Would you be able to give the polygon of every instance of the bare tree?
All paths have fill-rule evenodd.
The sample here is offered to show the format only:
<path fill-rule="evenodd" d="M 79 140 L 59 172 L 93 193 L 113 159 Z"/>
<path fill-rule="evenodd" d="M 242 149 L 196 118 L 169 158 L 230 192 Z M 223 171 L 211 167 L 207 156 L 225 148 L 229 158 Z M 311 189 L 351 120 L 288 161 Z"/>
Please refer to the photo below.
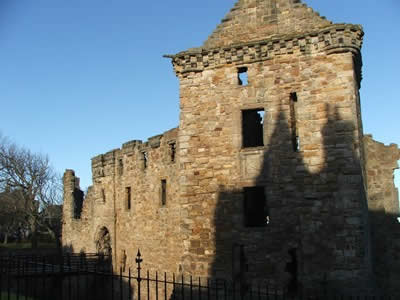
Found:
<path fill-rule="evenodd" d="M 4 245 L 7 244 L 9 236 L 13 236 L 15 238 L 20 239 L 23 230 L 25 226 L 25 216 L 24 203 L 19 195 L 20 191 L 11 191 L 8 189 L 0 193 L 0 231 L 2 235 Z"/>
<path fill-rule="evenodd" d="M 25 219 L 29 225 L 31 237 L 32 248 L 37 248 L 37 235 L 40 230 L 45 230 L 57 240 L 59 237 L 59 230 L 55 220 L 59 215 L 59 209 L 55 209 L 56 206 L 61 204 L 61 178 L 55 172 L 51 166 L 48 157 L 41 154 L 33 153 L 27 149 L 10 142 L 4 137 L 0 136 L 0 190 L 4 190 L 7 188 L 12 191 L 21 191 L 17 194 L 21 198 L 17 200 L 24 202 Z"/>

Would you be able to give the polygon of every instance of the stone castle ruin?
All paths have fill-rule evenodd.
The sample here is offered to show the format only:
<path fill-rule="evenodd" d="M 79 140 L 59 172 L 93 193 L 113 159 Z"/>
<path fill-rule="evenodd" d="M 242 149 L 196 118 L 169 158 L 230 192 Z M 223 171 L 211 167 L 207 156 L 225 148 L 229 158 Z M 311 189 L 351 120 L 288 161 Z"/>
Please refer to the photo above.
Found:
<path fill-rule="evenodd" d="M 64 173 L 64 199 L 63 244 L 76 251 L 111 253 L 115 270 L 119 269 L 122 259 L 126 268 L 135 267 L 134 258 L 139 247 L 144 257 L 143 268 L 181 274 L 253 282 L 267 281 L 294 291 L 318 287 L 323 283 L 340 290 L 370 287 L 393 291 L 400 269 L 399 209 L 398 194 L 392 178 L 400 155 L 397 145 L 386 146 L 363 134 L 359 94 L 362 62 L 360 50 L 364 33 L 360 25 L 333 24 L 299 0 L 239 0 L 201 47 L 169 55 L 180 84 L 180 122 L 178 127 L 143 142 L 136 140 L 124 144 L 120 148 L 92 158 L 93 185 L 84 196 L 79 187 L 79 179 L 71 169 Z"/>

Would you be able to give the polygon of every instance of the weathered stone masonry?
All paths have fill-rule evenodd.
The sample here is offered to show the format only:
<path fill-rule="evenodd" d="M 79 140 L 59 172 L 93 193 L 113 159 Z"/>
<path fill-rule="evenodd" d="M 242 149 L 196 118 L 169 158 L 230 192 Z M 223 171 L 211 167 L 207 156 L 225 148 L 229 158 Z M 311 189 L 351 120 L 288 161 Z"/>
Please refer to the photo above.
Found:
<path fill-rule="evenodd" d="M 123 249 L 128 253 L 127 267 L 131 266 L 138 247 L 146 257 L 143 267 L 205 277 L 220 277 L 250 282 L 267 281 L 293 290 L 321 287 L 322 282 L 339 289 L 361 288 L 373 285 L 374 277 L 388 262 L 389 257 L 378 260 L 376 254 L 381 250 L 369 246 L 377 236 L 372 227 L 376 224 L 370 210 L 381 207 L 397 217 L 398 205 L 390 175 L 397 166 L 394 159 L 379 166 L 384 176 L 372 172 L 378 169 L 371 159 L 381 151 L 391 152 L 397 147 L 381 150 L 371 138 L 363 136 L 360 108 L 361 54 L 363 31 L 359 25 L 333 24 L 297 0 L 239 0 L 202 47 L 167 56 L 171 59 L 180 83 L 180 123 L 178 128 L 152 138 L 148 142 L 132 141 L 117 149 L 92 159 L 93 184 L 85 198 L 79 220 L 73 215 L 77 182 L 74 172 L 68 169 L 64 176 L 64 214 L 63 243 L 77 251 L 99 251 L 99 240 L 106 228 L 110 237 L 114 266 L 118 266 Z M 383 286 L 391 283 L 377 282 Z"/>
<path fill-rule="evenodd" d="M 388 291 L 394 292 L 398 291 L 400 268 L 400 255 L 399 208 L 399 196 L 398 191 L 393 182 L 394 170 L 398 168 L 398 160 L 400 160 L 400 150 L 396 144 L 392 144 L 388 146 L 373 140 L 371 135 L 364 135 L 364 146 L 366 150 L 366 164 L 369 214 L 371 225 L 371 241 L 374 260 L 374 272 L 377 278 L 379 285 Z"/>
<path fill-rule="evenodd" d="M 129 267 L 139 246 L 143 253 L 152 253 L 153 258 L 146 261 L 148 266 L 157 269 L 161 267 L 167 270 L 176 270 L 178 263 L 173 258 L 181 249 L 177 242 L 180 235 L 180 217 L 177 175 L 177 161 L 173 154 L 176 141 L 177 129 L 173 129 L 144 143 L 140 141 L 134 141 L 124 144 L 121 149 L 116 149 L 92 159 L 93 186 L 88 189 L 80 219 L 74 219 L 72 213 L 74 200 L 72 196 L 72 191 L 76 178 L 72 170 L 67 170 L 64 176 L 64 207 L 63 242 L 64 246 L 72 246 L 74 251 L 97 252 L 96 243 L 100 232 L 103 227 L 107 228 L 111 236 L 113 259 L 114 263 L 120 261 L 120 255 L 125 249 L 129 258 L 127 267 Z M 161 204 L 161 179 L 166 181 L 167 200 L 165 204 Z M 128 209 L 127 188 L 130 188 L 130 207 Z M 146 167 L 144 161 L 144 152 L 147 157 Z"/>

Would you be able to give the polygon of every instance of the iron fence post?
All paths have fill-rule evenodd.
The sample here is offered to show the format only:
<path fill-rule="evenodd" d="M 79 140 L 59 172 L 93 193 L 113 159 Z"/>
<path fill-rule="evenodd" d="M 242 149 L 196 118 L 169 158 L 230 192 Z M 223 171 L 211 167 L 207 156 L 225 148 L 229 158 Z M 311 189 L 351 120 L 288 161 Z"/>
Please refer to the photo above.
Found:
<path fill-rule="evenodd" d="M 120 281 L 120 300 L 123 300 L 123 282 L 122 271 L 122 267 L 120 267 L 120 279 L 119 277 Z"/>
<path fill-rule="evenodd" d="M 142 281 L 140 274 L 141 267 L 140 264 L 142 263 L 143 259 L 141 257 L 140 249 L 138 249 L 138 251 L 137 256 L 135 260 L 137 265 L 137 269 L 138 277 L 137 275 L 138 289 L 138 300 L 141 300 L 141 279 Z"/>
<path fill-rule="evenodd" d="M 131 300 L 132 298 L 131 282 L 131 268 L 129 268 L 129 272 L 128 276 L 129 274 L 128 281 L 128 300 Z"/>

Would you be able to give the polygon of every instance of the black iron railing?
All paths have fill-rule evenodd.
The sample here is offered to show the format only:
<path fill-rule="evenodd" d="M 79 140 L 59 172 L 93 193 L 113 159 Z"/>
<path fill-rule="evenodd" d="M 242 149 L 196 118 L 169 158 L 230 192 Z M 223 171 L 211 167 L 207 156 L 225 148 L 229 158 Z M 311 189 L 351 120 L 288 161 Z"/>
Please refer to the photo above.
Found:
<path fill-rule="evenodd" d="M 35 256 L 0 256 L 0 300 L 134 300 L 220 300 L 287 300 L 285 299 L 310 300 L 324 299 L 331 300 L 392 300 L 396 297 L 356 296 L 349 296 L 324 293 L 321 295 L 313 296 L 301 294 L 293 295 L 286 294 L 283 290 L 268 284 L 258 284 L 254 287 L 243 283 L 236 283 L 221 279 L 209 279 L 147 271 L 143 273 L 141 265 L 143 260 L 139 251 L 136 258 L 136 270 L 129 269 L 124 273 L 121 268 L 117 273 L 112 271 L 110 257 L 96 254 L 69 254 L 51 257 Z"/>

